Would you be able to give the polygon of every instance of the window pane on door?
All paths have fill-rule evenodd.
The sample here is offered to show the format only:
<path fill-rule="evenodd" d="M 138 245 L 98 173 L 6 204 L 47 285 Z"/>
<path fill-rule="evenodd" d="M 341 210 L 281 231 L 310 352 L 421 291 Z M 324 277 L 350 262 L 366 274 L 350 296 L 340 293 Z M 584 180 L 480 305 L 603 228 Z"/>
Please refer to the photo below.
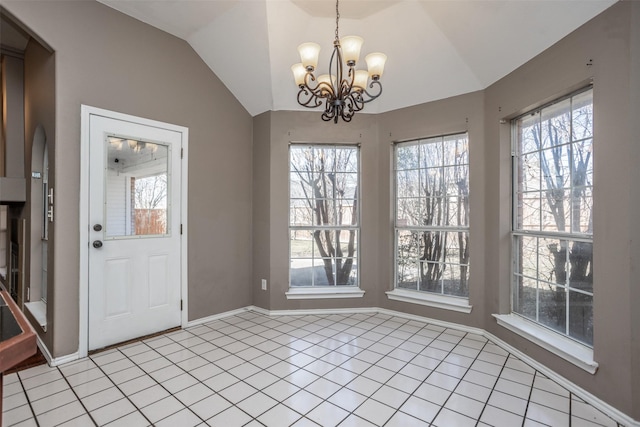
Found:
<path fill-rule="evenodd" d="M 107 160 L 105 179 L 106 200 L 105 205 L 106 222 L 105 233 L 106 237 L 140 236 L 145 235 L 169 235 L 168 223 L 169 209 L 168 203 L 170 187 L 169 176 L 169 147 L 162 144 L 111 136 L 106 138 Z"/>

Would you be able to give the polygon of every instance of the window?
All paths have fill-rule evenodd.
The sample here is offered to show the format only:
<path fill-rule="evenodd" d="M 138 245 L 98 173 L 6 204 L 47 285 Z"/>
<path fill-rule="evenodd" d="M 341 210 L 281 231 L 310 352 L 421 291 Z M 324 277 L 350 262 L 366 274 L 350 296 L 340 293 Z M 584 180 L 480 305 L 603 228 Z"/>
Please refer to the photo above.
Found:
<path fill-rule="evenodd" d="M 290 205 L 289 222 L 290 244 L 290 287 L 317 287 L 358 286 L 358 253 L 359 231 L 359 148 L 355 146 L 310 145 L 290 145 Z"/>
<path fill-rule="evenodd" d="M 139 177 L 131 176 L 131 187 L 133 195 L 133 235 L 158 235 L 167 234 L 167 217 L 168 175 L 165 170 L 163 173 L 150 176 Z"/>
<path fill-rule="evenodd" d="M 171 188 L 169 184 L 170 156 L 170 147 L 164 144 L 123 138 L 118 136 L 109 136 L 107 142 L 108 167 L 105 174 L 106 214 L 106 238 L 118 238 L 128 236 L 155 236 L 168 235 L 171 231 L 168 226 L 170 213 L 169 201 Z"/>
<path fill-rule="evenodd" d="M 513 176 L 514 186 L 513 205 L 514 211 L 513 242 L 514 246 L 512 300 L 513 312 L 589 346 L 593 344 L 593 216 L 593 132 L 592 89 L 586 89 L 511 121 L 515 144 Z"/>
<path fill-rule="evenodd" d="M 395 170 L 395 288 L 458 297 L 468 297 L 469 259 L 469 170 L 468 135 L 463 133 L 395 144 L 394 150 Z"/>

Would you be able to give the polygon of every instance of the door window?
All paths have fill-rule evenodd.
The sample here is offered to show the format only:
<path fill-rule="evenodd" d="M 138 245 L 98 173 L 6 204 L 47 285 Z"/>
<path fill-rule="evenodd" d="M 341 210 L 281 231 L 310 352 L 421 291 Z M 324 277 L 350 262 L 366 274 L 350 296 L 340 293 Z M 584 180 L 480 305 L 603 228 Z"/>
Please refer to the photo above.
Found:
<path fill-rule="evenodd" d="M 163 236 L 169 234 L 169 172 L 170 147 L 159 143 L 125 138 L 116 136 L 108 136 L 106 139 L 107 161 L 105 180 L 106 199 L 105 204 L 105 216 L 106 220 L 105 237 L 110 238 L 133 236 Z"/>

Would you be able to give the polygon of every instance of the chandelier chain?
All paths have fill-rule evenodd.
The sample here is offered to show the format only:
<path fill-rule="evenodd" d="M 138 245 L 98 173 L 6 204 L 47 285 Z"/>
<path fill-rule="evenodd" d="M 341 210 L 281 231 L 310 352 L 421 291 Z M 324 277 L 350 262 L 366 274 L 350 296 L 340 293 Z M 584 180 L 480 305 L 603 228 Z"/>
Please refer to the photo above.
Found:
<path fill-rule="evenodd" d="M 339 41 L 339 20 L 340 16 L 339 11 L 339 0 L 336 0 L 336 21 L 335 40 L 338 41 Z"/>

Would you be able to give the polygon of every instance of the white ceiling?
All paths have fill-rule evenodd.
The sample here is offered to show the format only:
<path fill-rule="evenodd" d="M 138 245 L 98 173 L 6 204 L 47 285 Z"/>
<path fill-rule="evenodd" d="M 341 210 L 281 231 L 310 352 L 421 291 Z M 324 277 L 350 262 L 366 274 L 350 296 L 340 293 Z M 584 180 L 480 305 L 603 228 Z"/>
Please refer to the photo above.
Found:
<path fill-rule="evenodd" d="M 343 0 L 340 4 L 340 35 L 360 35 L 365 41 L 361 55 L 376 51 L 387 53 L 388 59 L 382 79 L 384 94 L 366 107 L 367 112 L 378 113 L 483 89 L 517 68 L 616 2 L 611 0 Z M 296 102 L 297 90 L 289 67 L 299 61 L 297 46 L 305 41 L 314 41 L 322 46 L 318 70 L 320 74 L 326 73 L 335 30 L 335 2 L 331 0 L 98 0 L 111 7 L 187 41 L 251 114 L 256 115 L 269 110 L 304 110 Z"/>

